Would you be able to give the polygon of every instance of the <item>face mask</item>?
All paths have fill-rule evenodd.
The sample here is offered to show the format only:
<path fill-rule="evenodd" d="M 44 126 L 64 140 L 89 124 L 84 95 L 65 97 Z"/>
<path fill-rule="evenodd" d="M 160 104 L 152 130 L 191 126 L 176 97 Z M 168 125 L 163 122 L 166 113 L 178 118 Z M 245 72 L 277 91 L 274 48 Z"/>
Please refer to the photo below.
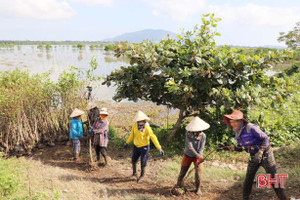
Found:
<path fill-rule="evenodd" d="M 145 122 L 139 122 L 137 123 L 140 127 L 141 126 L 145 125 Z"/>
<path fill-rule="evenodd" d="M 195 138 L 195 139 L 199 137 L 201 133 L 201 131 L 197 132 L 189 132 L 189 137 L 191 138 Z"/>
<path fill-rule="evenodd" d="M 145 124 L 145 122 L 138 122 L 137 125 L 139 131 L 144 132 Z"/>
<path fill-rule="evenodd" d="M 105 115 L 100 115 L 101 120 L 103 120 L 108 116 Z"/>

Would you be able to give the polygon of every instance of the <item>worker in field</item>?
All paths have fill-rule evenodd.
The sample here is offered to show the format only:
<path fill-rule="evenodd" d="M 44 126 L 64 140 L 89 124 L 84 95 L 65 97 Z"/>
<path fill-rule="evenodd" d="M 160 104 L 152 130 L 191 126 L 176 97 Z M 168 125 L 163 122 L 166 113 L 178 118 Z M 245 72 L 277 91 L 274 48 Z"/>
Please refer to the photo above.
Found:
<path fill-rule="evenodd" d="M 201 195 L 202 193 L 200 187 L 203 156 L 203 152 L 205 147 L 206 137 L 205 133 L 203 131 L 209 128 L 211 126 L 210 125 L 198 117 L 195 117 L 186 127 L 186 135 L 184 153 L 183 158 L 181 164 L 181 168 L 177 183 L 174 188 L 174 189 L 183 187 L 183 180 L 192 162 L 194 163 L 195 169 L 195 183 L 196 189 L 195 191 L 197 195 Z"/>
<path fill-rule="evenodd" d="M 71 114 L 70 116 L 72 119 L 71 118 L 70 131 L 70 138 L 72 139 L 73 147 L 73 159 L 75 162 L 79 162 L 79 156 L 81 147 L 80 140 L 83 136 L 83 123 L 81 120 L 81 115 L 85 114 L 84 113 L 82 110 L 75 108 Z"/>
<path fill-rule="evenodd" d="M 95 121 L 99 116 L 100 115 L 97 103 L 95 102 L 89 102 L 86 109 L 88 112 L 88 118 L 90 125 L 93 125 Z"/>
<path fill-rule="evenodd" d="M 154 143 L 155 147 L 159 150 L 161 156 L 163 156 L 164 152 L 156 136 L 153 132 L 148 122 L 146 122 L 150 120 L 147 115 L 142 112 L 143 111 L 138 111 L 135 117 L 134 118 L 134 122 L 132 126 L 131 132 L 129 137 L 124 145 L 124 148 L 127 148 L 128 144 L 133 141 L 132 165 L 133 171 L 133 176 L 137 176 L 137 163 L 139 158 L 141 158 L 141 172 L 140 176 L 137 180 L 137 183 L 141 181 L 145 174 L 145 170 L 147 163 L 150 147 L 150 138 L 153 143 Z"/>
<path fill-rule="evenodd" d="M 103 157 L 105 162 L 104 165 L 104 166 L 108 164 L 107 148 L 109 137 L 109 122 L 107 118 L 108 115 L 107 108 L 104 108 L 104 107 L 100 109 L 100 114 L 96 119 L 92 127 L 92 130 L 94 134 L 93 144 L 96 152 L 97 160 L 98 164 L 100 164 L 100 153 Z"/>
<path fill-rule="evenodd" d="M 242 112 L 238 110 L 235 110 L 230 114 L 222 116 L 224 120 L 229 127 L 233 129 L 236 138 L 239 145 L 234 149 L 237 151 L 242 151 L 243 149 L 250 154 L 250 159 L 248 163 L 247 171 L 244 183 L 243 192 L 243 200 L 248 200 L 251 192 L 254 179 L 257 171 L 261 165 L 264 168 L 267 174 L 271 174 L 271 177 L 274 178 L 276 171 L 276 164 L 274 156 L 269 143 L 269 137 L 257 126 L 253 124 L 248 122 L 243 116 Z M 285 194 L 284 189 L 280 187 L 280 183 L 278 188 L 275 188 L 273 184 L 272 185 L 277 195 L 280 200 L 286 200 L 287 198 Z"/>

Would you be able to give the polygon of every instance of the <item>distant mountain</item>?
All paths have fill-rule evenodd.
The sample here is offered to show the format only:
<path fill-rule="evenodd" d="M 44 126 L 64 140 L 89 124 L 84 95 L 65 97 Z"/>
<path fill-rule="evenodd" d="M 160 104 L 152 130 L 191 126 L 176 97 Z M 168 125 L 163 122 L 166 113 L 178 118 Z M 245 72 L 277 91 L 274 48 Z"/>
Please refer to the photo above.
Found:
<path fill-rule="evenodd" d="M 264 45 L 263 48 L 267 48 L 276 49 L 285 49 L 286 47 L 285 46 L 273 45 Z"/>
<path fill-rule="evenodd" d="M 175 39 L 177 36 L 178 35 L 174 33 L 169 31 L 157 29 L 147 29 L 139 31 L 128 33 L 127 33 L 117 36 L 113 38 L 103 40 L 103 41 L 108 42 L 125 41 L 132 42 L 136 42 L 138 43 L 144 40 L 150 40 L 153 42 L 158 42 L 162 39 L 166 39 L 168 34 L 169 34 L 171 38 Z"/>

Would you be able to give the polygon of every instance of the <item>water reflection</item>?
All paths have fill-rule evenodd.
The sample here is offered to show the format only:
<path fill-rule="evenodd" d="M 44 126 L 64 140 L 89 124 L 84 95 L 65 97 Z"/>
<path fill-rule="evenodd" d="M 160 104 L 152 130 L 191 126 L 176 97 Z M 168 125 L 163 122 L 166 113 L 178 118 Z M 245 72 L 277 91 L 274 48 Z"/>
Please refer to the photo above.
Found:
<path fill-rule="evenodd" d="M 51 59 L 51 54 L 47 53 L 46 56 L 46 57 L 48 60 Z"/>

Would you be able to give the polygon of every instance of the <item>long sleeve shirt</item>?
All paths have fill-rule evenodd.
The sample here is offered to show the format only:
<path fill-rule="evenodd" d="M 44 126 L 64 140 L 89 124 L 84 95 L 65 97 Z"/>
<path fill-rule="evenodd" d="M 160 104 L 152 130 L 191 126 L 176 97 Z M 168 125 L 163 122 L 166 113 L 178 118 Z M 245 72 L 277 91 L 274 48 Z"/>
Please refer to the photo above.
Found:
<path fill-rule="evenodd" d="M 102 147 L 107 147 L 109 134 L 109 123 L 108 119 L 101 120 L 101 119 L 99 116 L 94 123 L 92 128 L 95 134 L 94 139 L 94 145 L 98 145 Z"/>
<path fill-rule="evenodd" d="M 70 135 L 71 139 L 78 139 L 82 137 L 83 137 L 83 128 L 81 120 L 77 119 L 78 118 L 73 117 L 71 121 L 70 128 Z"/>
<path fill-rule="evenodd" d="M 128 144 L 133 141 L 134 145 L 139 148 L 146 146 L 150 144 L 150 139 L 158 150 L 161 149 L 161 145 L 160 145 L 158 140 L 156 136 L 153 132 L 149 124 L 147 122 L 145 125 L 144 131 L 140 131 L 138 128 L 136 121 L 132 126 L 131 132 L 129 137 L 126 142 Z"/>
<path fill-rule="evenodd" d="M 255 125 L 250 123 L 246 123 L 243 128 L 241 133 L 239 137 L 235 131 L 235 135 L 239 146 L 243 146 L 246 150 L 248 152 L 252 154 L 255 154 L 258 150 L 267 148 L 270 146 L 269 143 L 269 138 L 266 133 L 263 132 L 259 127 Z"/>
<path fill-rule="evenodd" d="M 186 134 L 186 138 L 185 145 L 184 154 L 190 157 L 192 157 L 196 158 L 200 155 L 203 155 L 204 147 L 205 147 L 206 137 L 205 133 L 202 132 L 197 138 L 194 138 L 190 132 L 187 132 Z"/>

